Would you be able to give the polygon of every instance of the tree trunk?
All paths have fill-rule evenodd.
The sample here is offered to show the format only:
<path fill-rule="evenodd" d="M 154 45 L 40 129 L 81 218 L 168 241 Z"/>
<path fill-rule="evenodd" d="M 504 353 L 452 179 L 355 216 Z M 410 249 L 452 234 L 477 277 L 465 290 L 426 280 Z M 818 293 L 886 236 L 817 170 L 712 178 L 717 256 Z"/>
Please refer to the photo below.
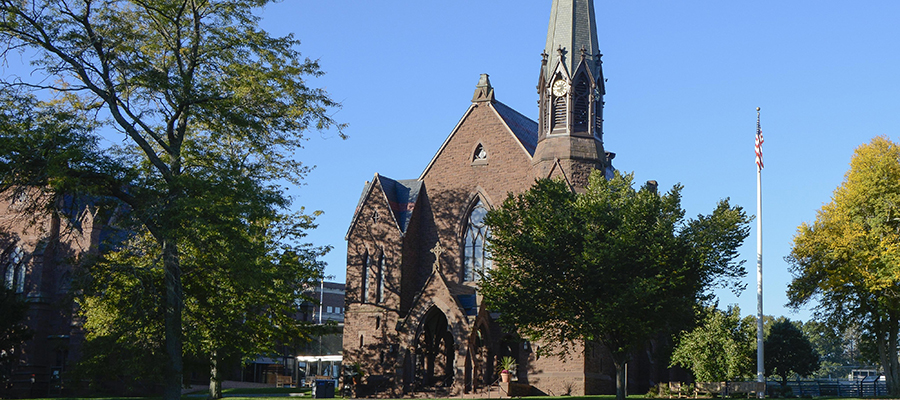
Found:
<path fill-rule="evenodd" d="M 222 383 L 220 377 L 220 361 L 221 363 L 220 357 L 217 351 L 213 351 L 211 357 L 210 383 L 209 388 L 209 399 L 222 399 Z"/>
<path fill-rule="evenodd" d="M 614 362 L 616 370 L 616 400 L 625 400 L 626 396 L 626 383 L 625 371 L 626 363 L 624 359 L 620 360 L 619 361 L 619 357 L 614 357 Z"/>
<path fill-rule="evenodd" d="M 165 272 L 164 284 L 165 288 L 165 310 L 164 314 L 165 326 L 165 349 L 169 364 L 165 366 L 163 400 L 180 400 L 183 383 L 182 338 L 181 334 L 182 328 L 183 291 L 182 289 L 181 273 L 176 242 L 169 231 L 170 235 L 162 240 L 163 261 Z"/>
<path fill-rule="evenodd" d="M 900 396 L 900 360 L 898 360 L 898 352 L 897 343 L 899 326 L 896 318 L 891 315 L 886 318 L 887 326 L 884 327 L 883 332 L 879 332 L 877 336 L 877 346 L 884 371 L 888 392 L 890 396 L 895 397 Z"/>

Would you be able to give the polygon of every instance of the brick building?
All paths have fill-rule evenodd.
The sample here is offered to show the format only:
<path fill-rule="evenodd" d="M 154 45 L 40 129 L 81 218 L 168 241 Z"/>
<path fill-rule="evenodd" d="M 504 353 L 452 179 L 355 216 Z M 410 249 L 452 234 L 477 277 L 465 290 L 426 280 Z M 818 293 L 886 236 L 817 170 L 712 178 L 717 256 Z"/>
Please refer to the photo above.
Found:
<path fill-rule="evenodd" d="M 314 302 L 304 302 L 299 308 L 298 320 L 303 321 L 321 323 L 327 321 L 334 321 L 342 324 L 344 320 L 345 298 L 345 285 L 342 283 L 326 281 L 304 293 L 316 301 Z"/>
<path fill-rule="evenodd" d="M 320 281 L 302 293 L 311 299 L 300 304 L 295 318 L 299 321 L 321 324 L 336 323 L 335 329 L 338 333 L 311 336 L 309 342 L 299 345 L 281 345 L 278 357 L 268 354 L 259 356 L 236 371 L 232 371 L 231 377 L 247 382 L 276 384 L 278 376 L 291 376 L 294 382 L 303 382 L 310 376 L 321 375 L 325 373 L 337 375 L 338 368 L 328 368 L 324 371 L 321 363 L 309 362 L 324 357 L 329 359 L 340 358 L 342 347 L 342 333 L 345 304 L 345 284 L 336 282 Z M 340 365 L 340 361 L 336 361 L 335 365 Z"/>
<path fill-rule="evenodd" d="M 70 261 L 97 249 L 103 235 L 108 234 L 96 220 L 96 215 L 89 206 L 70 199 L 63 206 L 80 211 L 77 219 L 71 220 L 55 215 L 42 214 L 34 217 L 23 211 L 29 195 L 37 195 L 36 191 L 20 194 L 0 201 L 0 246 L 0 277 L 7 288 L 13 289 L 17 296 L 29 304 L 26 323 L 33 332 L 33 338 L 15 349 L 16 363 L 13 367 L 11 380 L 6 387 L 0 387 L 0 398 L 36 397 L 58 394 L 62 375 L 77 359 L 84 336 L 70 299 L 69 293 L 74 271 Z"/>
<path fill-rule="evenodd" d="M 489 234 L 482 222 L 486 211 L 500 205 L 508 193 L 525 191 L 539 178 L 563 178 L 575 191 L 584 186 L 591 171 L 599 170 L 611 175 L 613 154 L 603 148 L 603 98 L 605 90 L 592 0 L 553 0 L 546 45 L 539 66 L 538 98 L 540 111 L 536 122 L 498 101 L 487 74 L 481 76 L 468 109 L 417 179 L 396 180 L 376 174 L 365 186 L 346 237 L 348 241 L 346 303 L 343 348 L 345 365 L 359 363 L 367 373 L 368 393 L 384 391 L 394 395 L 411 391 L 432 390 L 452 395 L 479 392 L 497 380 L 494 367 L 501 356 L 516 357 L 519 388 L 533 393 L 578 394 L 615 393 L 615 368 L 603 347 L 584 345 L 565 360 L 535 355 L 536 344 L 521 341 L 509 332 L 503 332 L 489 311 L 483 307 L 478 290 L 478 272 L 492 266 L 484 246 Z M 644 354 L 628 366 L 630 387 L 643 391 L 661 370 Z"/>

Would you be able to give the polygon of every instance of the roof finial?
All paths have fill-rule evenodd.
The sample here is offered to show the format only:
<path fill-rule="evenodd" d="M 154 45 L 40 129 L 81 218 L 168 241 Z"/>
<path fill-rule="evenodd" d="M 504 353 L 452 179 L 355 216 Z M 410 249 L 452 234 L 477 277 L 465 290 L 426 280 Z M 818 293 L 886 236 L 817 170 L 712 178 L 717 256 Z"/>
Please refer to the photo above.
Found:
<path fill-rule="evenodd" d="M 585 46 L 583 44 L 580 50 L 582 60 L 583 58 L 584 60 L 587 56 L 587 50 Z"/>
<path fill-rule="evenodd" d="M 481 74 L 475 92 L 473 96 L 472 102 L 476 102 L 494 101 L 494 92 L 490 82 L 488 74 Z"/>

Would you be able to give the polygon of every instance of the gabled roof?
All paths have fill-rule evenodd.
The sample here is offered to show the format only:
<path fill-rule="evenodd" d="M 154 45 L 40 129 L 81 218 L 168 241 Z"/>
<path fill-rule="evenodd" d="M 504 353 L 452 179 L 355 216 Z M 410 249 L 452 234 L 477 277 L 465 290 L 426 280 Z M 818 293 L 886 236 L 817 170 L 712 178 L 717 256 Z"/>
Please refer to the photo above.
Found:
<path fill-rule="evenodd" d="M 415 204 L 421 189 L 423 186 L 423 182 L 417 179 L 405 180 L 394 180 L 380 175 L 379 180 L 382 185 L 383 190 L 387 197 L 401 232 L 405 233 L 408 227 Z"/>
<path fill-rule="evenodd" d="M 535 151 L 538 139 L 538 124 L 534 121 L 502 103 L 496 100 L 492 105 L 504 121 L 508 127 L 532 157 Z"/>
<path fill-rule="evenodd" d="M 525 152 L 531 157 L 533 157 L 536 147 L 538 139 L 538 124 L 527 117 L 498 101 L 494 100 L 488 103 L 501 119 L 509 132 L 515 136 Z M 440 155 L 466 119 L 476 106 L 472 104 L 442 144 L 418 179 L 423 179 L 430 169 L 435 161 Z"/>
<path fill-rule="evenodd" d="M 397 331 L 410 333 L 415 331 L 413 327 L 422 321 L 422 319 L 432 307 L 438 307 L 453 325 L 454 320 L 460 324 L 469 325 L 469 321 L 466 317 L 467 313 L 458 296 L 453 294 L 448 284 L 448 280 L 439 267 L 433 269 L 423 285 L 414 296 L 412 306 L 408 314 L 397 322 Z M 447 298 L 451 298 L 453 302 L 446 302 Z"/>
<path fill-rule="evenodd" d="M 375 185 L 379 185 L 386 201 L 392 212 L 396 226 L 402 234 L 405 234 L 414 209 L 415 204 L 423 187 L 423 182 L 415 179 L 409 180 L 396 180 L 380 175 L 376 173 L 372 181 L 366 183 L 358 203 L 345 239 L 349 238 L 349 235 L 355 226 L 360 217 L 360 213 L 365 202 L 370 196 Z"/>

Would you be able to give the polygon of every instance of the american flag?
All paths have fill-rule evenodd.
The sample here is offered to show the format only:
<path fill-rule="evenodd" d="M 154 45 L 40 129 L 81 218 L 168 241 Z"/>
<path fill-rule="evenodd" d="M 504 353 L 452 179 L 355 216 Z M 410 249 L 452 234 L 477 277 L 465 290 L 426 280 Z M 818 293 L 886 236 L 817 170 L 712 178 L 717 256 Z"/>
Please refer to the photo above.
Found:
<path fill-rule="evenodd" d="M 755 141 L 755 146 L 756 162 L 759 171 L 763 168 L 762 145 L 764 142 L 759 120 L 759 116 L 758 114 L 757 125 L 757 131 Z"/>

